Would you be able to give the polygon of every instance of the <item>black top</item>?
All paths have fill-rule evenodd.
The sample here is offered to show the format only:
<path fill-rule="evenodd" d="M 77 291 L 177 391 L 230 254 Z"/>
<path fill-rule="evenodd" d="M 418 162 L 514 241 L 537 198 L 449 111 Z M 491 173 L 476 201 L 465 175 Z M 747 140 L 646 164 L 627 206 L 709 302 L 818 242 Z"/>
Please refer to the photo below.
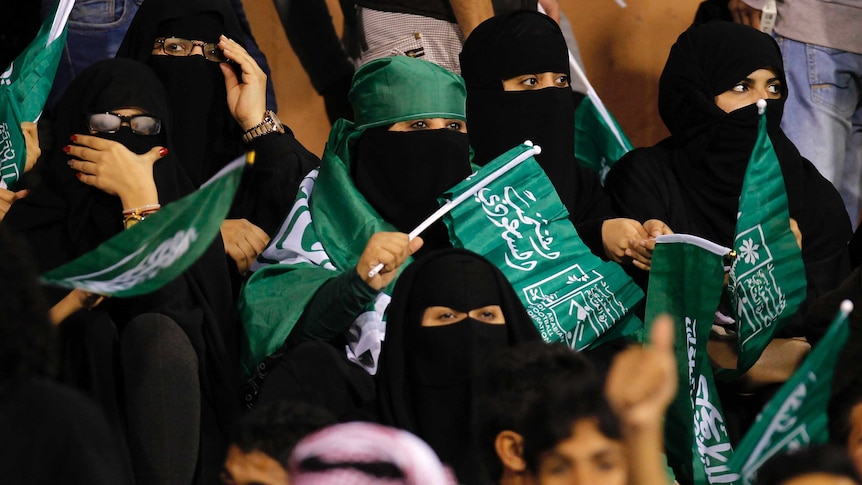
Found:
<path fill-rule="evenodd" d="M 770 68 L 782 82 L 783 92 L 781 99 L 767 101 L 767 129 L 780 163 L 788 198 L 790 217 L 796 219 L 803 236 L 802 251 L 808 282 L 808 301 L 833 288 L 849 273 L 849 263 L 846 245 L 850 235 L 849 220 L 837 192 L 798 151 L 779 127 L 786 90 L 780 51 L 773 38 L 749 27 L 721 21 L 692 27 L 682 34 L 672 48 L 660 80 L 659 93 L 659 111 L 672 136 L 652 147 L 636 149 L 622 158 L 609 173 L 605 187 L 612 195 L 616 209 L 623 215 L 640 220 L 655 218 L 665 221 L 674 232 L 693 234 L 726 246 L 732 246 L 741 189 L 747 164 L 757 136 L 757 112 L 754 104 L 727 114 L 715 105 L 714 97 L 732 87 L 757 69 Z"/>
<path fill-rule="evenodd" d="M 0 466 L 3 470 L 3 483 L 27 484 L 31 485 L 65 483 L 73 484 L 118 485 L 134 482 L 124 471 L 118 449 L 120 444 L 110 431 L 104 416 L 95 405 L 78 392 L 43 379 L 28 378 L 0 384 L 0 427 L 3 431 L 0 443 Z"/>
<path fill-rule="evenodd" d="M 403 13 L 425 16 L 454 23 L 458 22 L 449 0 L 356 0 L 355 4 L 362 7 L 380 11 Z M 536 10 L 536 0 L 493 0 L 492 2 L 495 13 L 521 9 L 529 9 Z"/>
<path fill-rule="evenodd" d="M 473 428 L 470 417 L 472 400 L 471 381 L 484 361 L 497 350 L 525 341 L 540 341 L 539 334 L 512 287 L 500 270 L 482 257 L 462 249 L 444 249 L 427 255 L 408 266 L 398 278 L 387 313 L 387 332 L 382 348 L 377 378 L 379 407 L 383 423 L 411 431 L 430 444 L 441 460 L 453 466 L 460 483 L 477 483 L 480 475 L 478 455 L 473 444 Z M 436 327 L 421 327 L 422 313 L 428 306 L 444 306 L 464 312 L 489 305 L 500 305 L 506 325 L 492 325 L 468 318 L 453 324 Z"/>

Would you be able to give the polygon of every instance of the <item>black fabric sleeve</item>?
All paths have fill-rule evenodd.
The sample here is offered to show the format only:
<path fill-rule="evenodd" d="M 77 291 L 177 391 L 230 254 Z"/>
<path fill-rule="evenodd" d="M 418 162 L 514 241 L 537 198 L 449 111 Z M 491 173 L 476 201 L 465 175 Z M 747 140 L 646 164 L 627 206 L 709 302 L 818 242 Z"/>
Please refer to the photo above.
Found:
<path fill-rule="evenodd" d="M 267 134 L 252 141 L 250 148 L 256 152 L 255 163 L 247 169 L 232 210 L 232 216 L 240 215 L 247 218 L 270 236 L 274 235 L 294 202 L 299 184 L 308 173 L 319 165 L 320 160 L 297 141 L 290 129 L 285 127 L 285 134 Z"/>
<path fill-rule="evenodd" d="M 577 165 L 576 182 L 576 191 L 574 195 L 574 200 L 566 204 L 569 213 L 569 217 L 581 238 L 595 256 L 607 260 L 602 241 L 602 235 L 601 231 L 602 225 L 605 220 L 616 218 L 616 214 L 612 207 L 611 199 L 601 184 L 598 174 L 591 170 Z"/>
<path fill-rule="evenodd" d="M 288 346 L 311 340 L 329 341 L 340 335 L 368 306 L 377 296 L 379 292 L 366 284 L 355 270 L 352 268 L 337 277 L 329 280 L 321 287 L 310 301 L 294 329 L 287 338 Z"/>

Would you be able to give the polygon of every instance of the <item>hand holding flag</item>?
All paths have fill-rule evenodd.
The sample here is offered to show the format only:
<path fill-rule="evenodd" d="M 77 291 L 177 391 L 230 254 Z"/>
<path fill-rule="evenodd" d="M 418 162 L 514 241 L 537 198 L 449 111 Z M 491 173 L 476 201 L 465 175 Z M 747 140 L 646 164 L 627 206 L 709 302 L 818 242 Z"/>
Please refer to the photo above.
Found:
<path fill-rule="evenodd" d="M 4 189 L 14 184 L 26 169 L 27 160 L 36 158 L 25 153 L 33 146 L 26 141 L 21 122 L 34 122 L 38 120 L 50 91 L 65 41 L 66 24 L 75 0 L 60 0 L 53 11 L 53 15 L 48 15 L 36 37 L 28 46 L 0 75 L 0 189 Z"/>
<path fill-rule="evenodd" d="M 411 240 L 417 237 L 425 230 L 464 201 L 495 180 L 521 163 L 533 156 L 541 153 L 541 147 L 535 146 L 528 139 L 523 145 L 527 147 L 524 151 L 511 160 L 488 175 L 469 189 L 451 200 L 447 200 L 442 206 L 418 226 L 409 233 L 409 239 Z M 372 278 L 383 269 L 383 264 L 379 262 L 368 274 L 368 278 Z"/>
<path fill-rule="evenodd" d="M 373 235 L 369 240 L 357 264 L 357 271 L 365 283 L 376 290 L 381 290 L 389 285 L 394 279 L 400 267 L 410 256 L 420 249 L 423 244 L 422 238 L 417 236 L 411 238 L 408 234 L 391 232 L 380 232 Z M 373 267 L 372 271 L 365 272 L 365 269 Z M 374 272 L 379 266 L 380 270 Z"/>
<path fill-rule="evenodd" d="M 157 290 L 184 272 L 203 254 L 217 235 L 221 224 L 229 209 L 242 175 L 246 160 L 244 155 L 227 165 L 196 191 L 166 206 L 143 221 L 109 239 L 96 248 L 73 261 L 41 275 L 44 283 L 67 288 L 78 288 L 97 294 L 124 297 L 146 294 Z"/>

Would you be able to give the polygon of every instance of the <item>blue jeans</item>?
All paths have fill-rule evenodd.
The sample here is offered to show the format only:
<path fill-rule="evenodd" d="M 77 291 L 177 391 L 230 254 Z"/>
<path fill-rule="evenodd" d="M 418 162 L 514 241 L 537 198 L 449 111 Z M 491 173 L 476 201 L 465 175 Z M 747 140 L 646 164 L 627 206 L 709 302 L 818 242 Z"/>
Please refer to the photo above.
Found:
<path fill-rule="evenodd" d="M 777 37 L 784 60 L 789 93 L 781 125 L 784 131 L 805 158 L 811 160 L 823 176 L 832 182 L 841 195 L 854 228 L 858 225 L 862 192 L 862 55 L 795 41 L 787 38 Z"/>
<path fill-rule="evenodd" d="M 94 62 L 114 56 L 125 35 L 127 29 L 143 0 L 76 0 L 69 18 L 66 45 L 58 67 L 53 87 L 46 107 L 53 107 L 62 95 L 66 87 L 81 71 Z M 43 17 L 50 13 L 57 0 L 42 0 L 42 11 Z"/>

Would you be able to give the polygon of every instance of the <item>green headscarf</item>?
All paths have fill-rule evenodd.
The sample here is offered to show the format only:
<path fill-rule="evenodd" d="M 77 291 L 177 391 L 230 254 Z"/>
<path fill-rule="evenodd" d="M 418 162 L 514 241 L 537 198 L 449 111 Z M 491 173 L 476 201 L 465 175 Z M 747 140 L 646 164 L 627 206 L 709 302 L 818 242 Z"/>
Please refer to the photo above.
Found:
<path fill-rule="evenodd" d="M 432 118 L 444 118 L 466 120 L 466 91 L 463 78 L 430 62 L 404 56 L 395 56 L 378 59 L 365 64 L 355 73 L 349 97 L 354 110 L 356 123 L 340 119 L 333 126 L 323 157 L 314 193 L 327 195 L 312 198 L 310 205 L 313 219 L 328 253 L 337 267 L 351 262 L 355 264 L 370 236 L 378 231 L 398 231 L 378 214 L 357 190 L 350 175 L 351 162 L 356 142 L 367 129 L 415 119 Z M 344 240 L 336 235 L 350 234 L 351 238 Z M 351 207 L 350 214 L 344 215 L 345 207 Z M 334 237 L 325 237 L 327 232 Z"/>
<path fill-rule="evenodd" d="M 299 320 L 312 298 L 323 284 L 355 266 L 370 237 L 377 232 L 398 230 L 380 216 L 357 189 L 350 175 L 352 152 L 358 139 L 367 129 L 413 119 L 442 118 L 465 120 L 466 91 L 461 77 L 426 61 L 401 56 L 379 59 L 364 65 L 355 74 L 350 95 L 357 123 L 341 119 L 335 123 L 330 134 L 312 194 L 307 199 L 312 222 L 302 233 L 302 248 L 323 247 L 335 271 L 307 263 L 267 265 L 253 273 L 241 292 L 239 306 L 246 332 L 246 340 L 242 360 L 247 374 L 268 355 L 280 347 Z M 300 191 L 298 201 L 306 196 Z"/>
<path fill-rule="evenodd" d="M 356 122 L 356 130 L 361 131 L 371 128 L 414 119 L 431 118 L 442 118 L 466 120 L 466 91 L 463 79 L 459 76 L 430 62 L 404 56 L 381 58 L 364 65 L 355 74 L 349 98 L 354 110 Z"/>

